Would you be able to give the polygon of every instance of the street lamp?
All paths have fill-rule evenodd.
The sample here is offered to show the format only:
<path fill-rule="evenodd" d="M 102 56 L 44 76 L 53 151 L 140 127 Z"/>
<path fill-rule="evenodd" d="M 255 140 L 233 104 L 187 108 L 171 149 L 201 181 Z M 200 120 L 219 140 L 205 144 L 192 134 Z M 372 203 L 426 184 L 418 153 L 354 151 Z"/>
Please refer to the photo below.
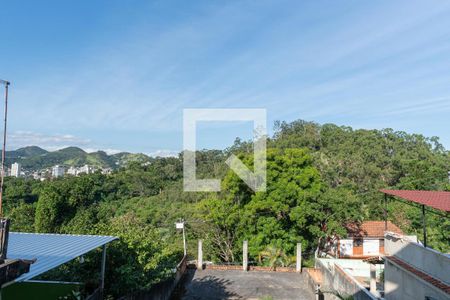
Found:
<path fill-rule="evenodd" d="M 176 229 L 181 230 L 182 230 L 183 237 L 183 241 L 184 255 L 185 257 L 187 254 L 186 242 L 185 231 L 185 221 L 183 220 L 180 221 L 175 223 Z"/>

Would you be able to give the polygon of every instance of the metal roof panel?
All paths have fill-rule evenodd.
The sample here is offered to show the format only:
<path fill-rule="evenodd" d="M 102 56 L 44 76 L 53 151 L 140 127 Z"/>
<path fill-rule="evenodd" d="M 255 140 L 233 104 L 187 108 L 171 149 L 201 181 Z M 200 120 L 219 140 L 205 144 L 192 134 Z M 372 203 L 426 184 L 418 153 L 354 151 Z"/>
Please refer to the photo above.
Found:
<path fill-rule="evenodd" d="M 33 233 L 10 232 L 9 236 L 8 253 L 8 259 L 37 259 L 35 263 L 31 265 L 30 272 L 24 274 L 16 279 L 16 282 L 28 280 L 59 266 L 82 255 L 106 244 L 118 238 L 117 237 L 109 236 L 85 235 L 53 234 Z"/>

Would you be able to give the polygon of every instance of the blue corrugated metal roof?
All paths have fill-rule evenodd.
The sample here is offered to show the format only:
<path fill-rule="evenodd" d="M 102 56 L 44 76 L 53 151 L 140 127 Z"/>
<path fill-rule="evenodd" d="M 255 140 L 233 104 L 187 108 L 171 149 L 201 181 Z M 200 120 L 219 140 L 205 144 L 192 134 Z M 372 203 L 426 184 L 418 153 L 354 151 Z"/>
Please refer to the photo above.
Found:
<path fill-rule="evenodd" d="M 19 277 L 14 281 L 24 281 L 35 277 L 43 273 L 80 256 L 92 250 L 117 239 L 116 237 L 108 236 L 80 235 L 54 234 L 26 233 L 11 232 L 9 236 L 8 250 L 7 255 L 9 259 L 37 259 L 35 263 L 31 265 L 30 272 Z"/>

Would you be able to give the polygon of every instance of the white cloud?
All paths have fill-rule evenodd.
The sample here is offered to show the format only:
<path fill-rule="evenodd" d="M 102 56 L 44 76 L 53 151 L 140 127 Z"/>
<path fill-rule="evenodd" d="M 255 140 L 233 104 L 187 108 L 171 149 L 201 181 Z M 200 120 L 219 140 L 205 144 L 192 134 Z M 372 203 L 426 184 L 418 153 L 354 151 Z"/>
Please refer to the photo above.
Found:
<path fill-rule="evenodd" d="M 85 152 L 90 153 L 99 151 L 103 151 L 107 153 L 109 155 L 117 154 L 118 153 L 123 152 L 123 150 L 116 149 L 110 148 L 102 148 L 90 147 L 84 148 L 86 147 L 81 147 Z"/>
<path fill-rule="evenodd" d="M 167 150 L 161 149 L 163 150 L 158 150 L 147 153 L 145 154 L 151 157 L 178 157 L 179 153 L 179 151 L 171 150 Z"/>
<path fill-rule="evenodd" d="M 7 134 L 7 149 L 16 149 L 22 147 L 34 145 L 41 147 L 45 149 L 52 150 L 60 149 L 69 146 L 77 145 L 80 146 L 86 146 L 92 142 L 88 139 L 81 138 L 68 134 L 44 134 L 35 132 L 27 131 L 16 131 Z"/>
<path fill-rule="evenodd" d="M 83 138 L 68 134 L 46 134 L 29 131 L 15 131 L 11 133 L 8 133 L 7 140 L 7 148 L 12 150 L 28 146 L 38 146 L 49 151 L 54 151 L 72 146 L 78 147 L 89 153 L 98 151 L 100 150 L 105 152 L 109 155 L 122 152 L 122 150 L 105 147 L 105 148 L 94 145 L 90 139 Z"/>

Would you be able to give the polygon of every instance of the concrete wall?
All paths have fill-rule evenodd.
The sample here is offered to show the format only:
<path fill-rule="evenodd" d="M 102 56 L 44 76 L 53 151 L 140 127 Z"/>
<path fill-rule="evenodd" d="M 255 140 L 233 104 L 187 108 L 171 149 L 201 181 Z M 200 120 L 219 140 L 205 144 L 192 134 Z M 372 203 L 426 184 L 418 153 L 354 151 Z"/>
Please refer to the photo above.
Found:
<path fill-rule="evenodd" d="M 386 260 L 385 275 L 385 300 L 423 300 L 428 299 L 425 297 L 430 297 L 429 299 L 441 300 L 449 299 L 450 296 L 439 289 L 428 283 L 411 273 L 405 270 L 391 261 Z"/>
<path fill-rule="evenodd" d="M 440 280 L 449 285 L 450 285 L 450 258 L 439 252 L 410 241 L 406 238 L 402 238 L 398 236 L 394 236 L 386 233 L 385 242 L 385 247 L 387 255 L 396 257 L 416 268 Z"/>
<path fill-rule="evenodd" d="M 322 259 L 316 259 L 316 268 L 320 269 L 322 273 L 323 279 L 321 290 L 324 293 L 325 299 L 335 299 L 337 298 L 328 292 L 334 291 L 344 296 L 353 296 L 353 300 L 374 300 L 378 299 L 374 296 L 365 288 L 358 282 L 346 271 L 339 266 L 330 261 L 326 262 L 322 262 Z"/>
<path fill-rule="evenodd" d="M 337 259 L 321 258 L 319 259 L 327 265 L 339 264 L 345 271 L 350 273 L 352 276 L 365 277 L 370 277 L 370 264 L 365 262 L 360 259 Z M 377 265 L 376 273 L 378 278 L 379 277 L 384 268 L 384 265 Z"/>

